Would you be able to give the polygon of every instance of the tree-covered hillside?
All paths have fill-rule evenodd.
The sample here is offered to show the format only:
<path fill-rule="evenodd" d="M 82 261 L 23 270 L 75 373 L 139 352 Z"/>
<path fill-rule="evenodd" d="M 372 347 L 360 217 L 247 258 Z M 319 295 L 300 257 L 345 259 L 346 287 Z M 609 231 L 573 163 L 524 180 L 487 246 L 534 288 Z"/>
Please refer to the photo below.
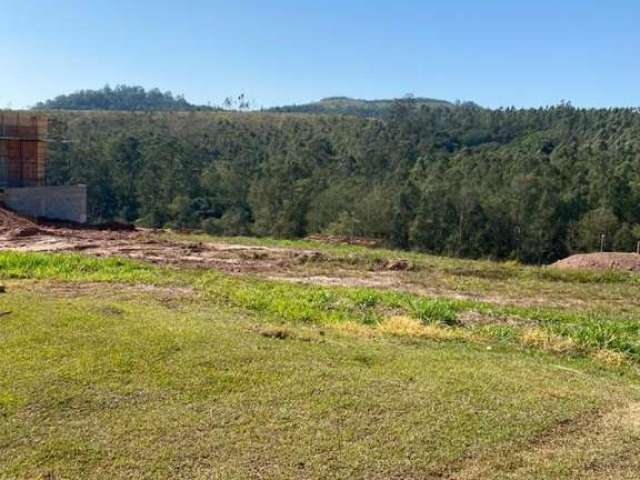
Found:
<path fill-rule="evenodd" d="M 181 95 L 175 96 L 170 92 L 162 92 L 158 89 L 145 90 L 144 87 L 119 85 L 114 88 L 107 86 L 99 90 L 82 90 L 66 95 L 60 95 L 53 99 L 38 103 L 33 109 L 40 110 L 96 110 L 119 111 L 178 111 L 211 110 L 210 107 L 197 106 L 189 103 Z"/>
<path fill-rule="evenodd" d="M 574 251 L 599 249 L 602 233 L 606 249 L 634 250 L 640 223 L 640 112 L 632 109 L 583 110 L 566 105 L 551 108 L 490 110 L 471 107 L 450 108 L 416 107 L 409 102 L 396 102 L 384 120 L 345 116 L 250 113 L 104 113 L 60 112 L 51 114 L 59 121 L 56 136 L 74 141 L 52 147 L 49 174 L 51 183 L 84 182 L 89 185 L 91 213 L 94 220 L 118 219 L 145 225 L 202 229 L 215 234 L 247 234 L 294 237 L 322 232 L 379 238 L 394 246 L 471 257 L 515 258 L 529 262 L 548 262 Z"/>
<path fill-rule="evenodd" d="M 394 104 L 396 100 L 369 100 L 355 99 L 347 97 L 328 97 L 319 101 L 305 104 L 276 107 L 268 110 L 272 112 L 289 113 L 332 114 L 353 115 L 365 117 L 382 118 L 387 115 Z M 410 103 L 416 107 L 426 106 L 435 107 L 454 107 L 452 103 L 442 100 L 409 96 L 402 101 Z"/>

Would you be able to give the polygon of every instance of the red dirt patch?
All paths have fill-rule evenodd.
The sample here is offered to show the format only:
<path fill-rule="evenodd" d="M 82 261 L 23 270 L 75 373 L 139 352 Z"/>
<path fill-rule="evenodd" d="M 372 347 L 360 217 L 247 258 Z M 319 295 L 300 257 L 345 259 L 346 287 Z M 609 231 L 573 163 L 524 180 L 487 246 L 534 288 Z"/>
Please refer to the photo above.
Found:
<path fill-rule="evenodd" d="M 640 255 L 635 253 L 613 252 L 606 252 L 602 253 L 577 254 L 556 262 L 551 267 L 562 269 L 577 269 L 603 271 L 625 271 L 640 272 Z"/>

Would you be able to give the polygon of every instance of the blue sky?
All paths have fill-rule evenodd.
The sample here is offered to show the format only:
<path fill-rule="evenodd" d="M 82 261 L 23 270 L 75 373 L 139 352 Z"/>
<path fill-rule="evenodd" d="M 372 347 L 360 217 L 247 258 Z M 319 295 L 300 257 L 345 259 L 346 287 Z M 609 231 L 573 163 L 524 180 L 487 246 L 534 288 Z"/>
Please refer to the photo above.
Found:
<path fill-rule="evenodd" d="M 471 100 L 485 106 L 539 106 L 569 100 L 579 106 L 640 106 L 640 0 L 431 0 L 237 0 L 233 1 L 91 0 L 0 0 L 0 107 L 22 108 L 64 92 L 124 83 L 182 93 L 192 102 L 220 104 L 225 96 L 245 93 L 258 107 L 305 102 L 336 94 L 364 98 L 391 98 L 409 93 L 450 100 Z"/>

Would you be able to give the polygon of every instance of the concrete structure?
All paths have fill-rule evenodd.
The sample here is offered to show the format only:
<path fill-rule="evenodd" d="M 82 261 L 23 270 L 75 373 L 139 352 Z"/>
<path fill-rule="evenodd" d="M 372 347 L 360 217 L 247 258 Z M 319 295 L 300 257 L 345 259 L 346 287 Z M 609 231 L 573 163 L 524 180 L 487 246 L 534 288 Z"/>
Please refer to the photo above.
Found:
<path fill-rule="evenodd" d="M 20 214 L 36 218 L 42 218 L 83 223 L 87 222 L 87 190 L 85 185 L 69 186 L 26 187 L 16 188 L 4 188 L 3 203 L 10 209 Z"/>
<path fill-rule="evenodd" d="M 46 169 L 49 126 L 47 117 L 37 116 L 29 112 L 0 112 L 0 190 L 5 189 L 1 195 L 4 205 L 15 212 L 32 217 L 85 223 L 87 219 L 87 205 L 86 186 L 46 186 Z"/>

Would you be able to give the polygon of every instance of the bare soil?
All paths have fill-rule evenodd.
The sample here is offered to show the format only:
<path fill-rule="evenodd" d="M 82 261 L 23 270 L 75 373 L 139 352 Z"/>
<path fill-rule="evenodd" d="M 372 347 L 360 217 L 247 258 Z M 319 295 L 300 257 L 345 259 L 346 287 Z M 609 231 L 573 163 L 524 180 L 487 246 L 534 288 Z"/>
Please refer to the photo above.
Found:
<path fill-rule="evenodd" d="M 482 296 L 445 289 L 419 287 L 413 284 L 402 274 L 411 269 L 410 263 L 402 259 L 389 259 L 373 271 L 350 271 L 332 267 L 330 275 L 315 273 L 308 266 L 322 262 L 329 262 L 333 259 L 318 250 L 306 250 L 259 246 L 233 245 L 223 243 L 178 241 L 163 238 L 162 232 L 148 229 L 123 229 L 117 226 L 113 230 L 104 225 L 101 229 L 57 223 L 38 224 L 7 211 L 0 210 L 0 250 L 9 250 L 29 252 L 68 252 L 100 257 L 121 257 L 145 261 L 156 264 L 220 270 L 229 273 L 251 273 L 275 280 L 321 285 L 391 289 L 406 291 L 419 294 L 465 299 L 486 299 Z"/>
<path fill-rule="evenodd" d="M 33 221 L 17 215 L 10 211 L 0 208 L 0 236 L 10 239 L 33 236 L 41 232 L 40 227 Z"/>
<path fill-rule="evenodd" d="M 635 253 L 613 252 L 598 253 L 579 254 L 568 257 L 553 264 L 552 267 L 562 269 L 577 269 L 603 271 L 625 271 L 640 272 L 640 255 Z"/>
<path fill-rule="evenodd" d="M 0 250 L 8 250 L 38 252 L 73 252 L 100 257 L 123 257 L 147 261 L 158 264 L 172 264 L 217 269 L 229 272 L 271 272 L 288 269 L 295 265 L 324 258 L 322 252 L 311 250 L 300 250 L 255 246 L 233 245 L 204 242 L 179 242 L 162 238 L 161 232 L 147 229 L 124 229 L 119 226 L 104 226 L 95 229 L 84 227 L 53 223 L 39 224 L 0 208 Z"/>
<path fill-rule="evenodd" d="M 57 223 L 37 223 L 0 208 L 0 250 L 9 250 L 31 252 L 70 252 L 99 257 L 121 257 L 145 261 L 157 264 L 219 270 L 229 273 L 248 273 L 275 280 L 329 286 L 364 287 L 404 291 L 420 295 L 486 302 L 503 305 L 570 307 L 584 308 L 584 300 L 574 295 L 547 291 L 523 296 L 521 291 L 512 291 L 507 288 L 490 292 L 482 288 L 441 281 L 438 276 L 426 271 L 417 273 L 411 262 L 403 259 L 386 259 L 378 265 L 365 265 L 361 266 L 346 264 L 330 254 L 316 250 L 288 248 L 177 240 L 170 238 L 161 231 L 131 228 L 116 224 L 91 227 Z M 575 256 L 556 263 L 553 267 L 564 268 L 640 271 L 640 256 L 633 254 L 608 253 Z M 453 269 L 449 274 L 463 278 L 470 275 L 485 278 L 483 271 Z M 622 299 L 626 306 L 629 299 Z"/>

